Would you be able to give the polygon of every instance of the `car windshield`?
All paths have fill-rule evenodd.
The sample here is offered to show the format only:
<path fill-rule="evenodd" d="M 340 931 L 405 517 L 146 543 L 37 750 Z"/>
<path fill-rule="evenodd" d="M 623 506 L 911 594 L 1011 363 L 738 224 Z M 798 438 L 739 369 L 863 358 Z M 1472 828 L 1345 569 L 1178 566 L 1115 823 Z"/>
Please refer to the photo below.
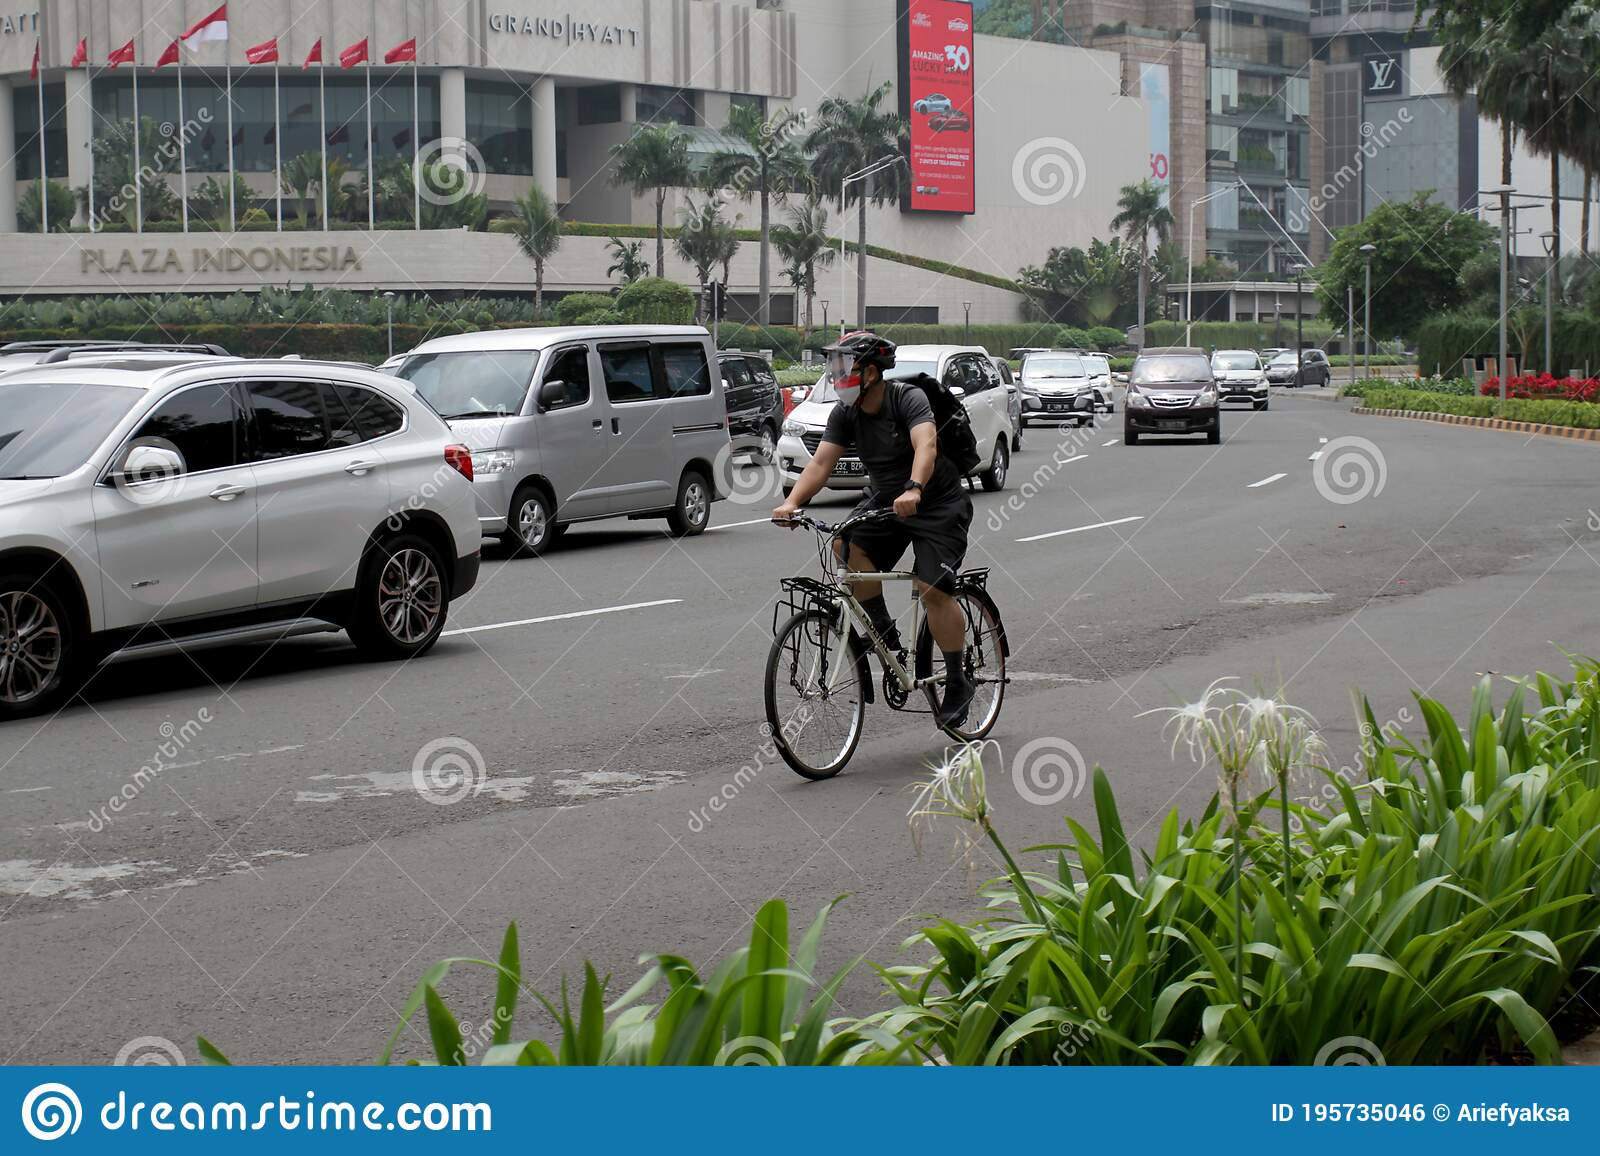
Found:
<path fill-rule="evenodd" d="M 1043 357 L 1031 356 L 1023 363 L 1023 375 L 1030 379 L 1054 379 L 1077 378 L 1086 376 L 1084 364 L 1081 359 L 1074 357 Z"/>
<path fill-rule="evenodd" d="M 447 420 L 516 415 L 521 409 L 540 353 L 530 350 L 502 350 L 413 355 L 395 371 L 397 376 L 411 384 L 419 396 Z"/>
<path fill-rule="evenodd" d="M 1102 356 L 1087 356 L 1082 359 L 1087 371 L 1092 375 L 1107 375 L 1110 371 L 1109 360 Z"/>
<path fill-rule="evenodd" d="M 899 359 L 894 369 L 890 370 L 886 376 L 892 380 L 901 380 L 920 374 L 934 375 L 937 366 L 932 362 Z M 826 372 L 806 397 L 807 402 L 832 403 L 838 399 Z"/>
<path fill-rule="evenodd" d="M 1253 353 L 1221 353 L 1214 356 L 1212 363 L 1214 370 L 1254 370 L 1259 368 L 1259 362 L 1257 356 Z"/>
<path fill-rule="evenodd" d="M 1131 383 L 1137 385 L 1198 382 L 1208 380 L 1210 376 L 1209 364 L 1203 355 L 1157 355 L 1136 359 L 1131 374 Z"/>
<path fill-rule="evenodd" d="M 1296 353 L 1292 351 L 1288 351 L 1275 356 L 1271 364 L 1275 366 L 1294 366 L 1298 359 Z"/>
<path fill-rule="evenodd" d="M 0 385 L 0 480 L 57 477 L 80 468 L 142 396 L 142 391 L 124 386 L 32 382 Z"/>

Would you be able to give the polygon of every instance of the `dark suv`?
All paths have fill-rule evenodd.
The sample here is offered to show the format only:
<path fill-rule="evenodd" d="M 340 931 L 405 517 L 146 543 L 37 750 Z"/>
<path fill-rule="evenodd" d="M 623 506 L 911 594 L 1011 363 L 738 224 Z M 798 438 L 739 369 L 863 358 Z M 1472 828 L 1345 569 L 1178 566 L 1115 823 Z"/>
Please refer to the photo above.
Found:
<path fill-rule="evenodd" d="M 1124 440 L 1127 445 L 1138 445 L 1141 436 L 1152 434 L 1206 434 L 1209 444 L 1219 444 L 1221 440 L 1219 399 L 1210 361 L 1203 349 L 1186 347 L 1146 348 L 1136 358 L 1129 376 L 1125 407 Z"/>
<path fill-rule="evenodd" d="M 735 351 L 724 351 L 718 357 L 729 419 L 729 432 L 734 452 L 750 452 L 765 462 L 774 460 L 780 430 L 785 416 L 782 395 L 776 375 L 764 357 Z"/>

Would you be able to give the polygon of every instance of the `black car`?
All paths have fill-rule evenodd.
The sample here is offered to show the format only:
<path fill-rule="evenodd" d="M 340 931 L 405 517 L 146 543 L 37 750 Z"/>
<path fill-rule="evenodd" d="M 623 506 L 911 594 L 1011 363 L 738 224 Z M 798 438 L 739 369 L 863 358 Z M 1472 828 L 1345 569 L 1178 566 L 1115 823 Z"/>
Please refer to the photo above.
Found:
<path fill-rule="evenodd" d="M 1203 349 L 1186 347 L 1148 348 L 1138 355 L 1130 372 L 1124 409 L 1124 443 L 1131 446 L 1139 444 L 1141 437 L 1153 434 L 1205 434 L 1210 445 L 1221 443 L 1219 397 L 1209 358 Z"/>
<path fill-rule="evenodd" d="M 1325 353 L 1319 349 L 1301 350 L 1297 361 L 1296 351 L 1288 350 L 1277 353 L 1267 365 L 1267 377 L 1271 385 L 1290 387 L 1309 385 L 1326 386 L 1330 384 L 1332 375 L 1331 366 Z"/>
<path fill-rule="evenodd" d="M 784 419 L 783 399 L 776 375 L 765 357 L 733 351 L 719 353 L 718 359 L 723 380 L 733 452 L 748 452 L 765 461 L 774 460 L 780 430 Z"/>

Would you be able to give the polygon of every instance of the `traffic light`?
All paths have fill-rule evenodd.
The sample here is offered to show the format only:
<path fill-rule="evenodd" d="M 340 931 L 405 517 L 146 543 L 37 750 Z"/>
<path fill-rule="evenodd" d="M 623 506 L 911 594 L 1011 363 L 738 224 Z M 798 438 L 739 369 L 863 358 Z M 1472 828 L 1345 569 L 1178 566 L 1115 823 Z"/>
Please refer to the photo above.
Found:
<path fill-rule="evenodd" d="M 720 321 L 727 319 L 727 294 L 725 284 L 714 282 L 709 285 L 709 313 L 711 318 Z"/>

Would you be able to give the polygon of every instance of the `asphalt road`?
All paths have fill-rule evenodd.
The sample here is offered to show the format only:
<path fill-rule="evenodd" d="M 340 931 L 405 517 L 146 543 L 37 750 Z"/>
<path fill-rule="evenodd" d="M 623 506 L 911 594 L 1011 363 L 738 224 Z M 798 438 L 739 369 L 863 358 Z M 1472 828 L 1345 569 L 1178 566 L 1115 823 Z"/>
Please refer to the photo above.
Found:
<path fill-rule="evenodd" d="M 480 587 L 452 611 L 452 631 L 427 659 L 403 666 L 358 663 L 340 635 L 114 667 L 55 719 L 0 726 L 0 1048 L 9 1061 L 107 1061 L 144 1036 L 168 1040 L 192 1059 L 201 1032 L 241 1061 L 366 1060 L 377 1053 L 416 977 L 439 957 L 493 955 L 506 922 L 519 921 L 526 972 L 547 993 L 589 959 L 625 987 L 645 951 L 678 951 L 708 967 L 744 935 L 757 904 L 774 895 L 790 900 L 797 923 L 839 894 L 824 962 L 894 961 L 921 913 L 973 916 L 993 864 L 940 830 L 917 853 L 905 820 L 910 788 L 946 745 L 925 719 L 870 707 L 864 744 L 840 778 L 808 785 L 762 752 L 760 683 L 779 576 L 814 570 L 811 540 L 764 524 L 770 496 L 718 505 L 711 533 L 677 542 L 646 521 L 579 527 L 545 560 L 511 560 L 491 550 Z M 1062 816 L 1091 817 L 1082 777 L 1018 755 L 1072 749 L 1110 773 L 1129 829 L 1145 840 L 1170 806 L 1203 807 L 1212 782 L 1169 754 L 1153 709 L 1190 699 L 1219 675 L 1276 686 L 1318 714 L 1341 761 L 1355 755 L 1351 687 L 1365 689 L 1382 719 L 1407 719 L 1412 687 L 1461 706 L 1479 674 L 1563 668 L 1558 648 L 1599 650 L 1600 446 L 1349 414 L 1344 404 L 1286 393 L 1266 413 L 1230 412 L 1224 444 L 1120 445 L 1120 415 L 1084 432 L 1030 429 L 1005 494 L 978 494 L 969 565 L 987 565 L 1013 640 L 1012 674 L 989 782 L 998 822 L 1013 848 L 1062 838 Z M 447 987 L 463 1019 L 481 1023 L 489 989 L 481 977 L 460 976 Z M 872 1010 L 877 981 L 862 967 L 842 991 L 843 1012 Z M 417 766 L 441 772 L 425 794 L 416 788 Z M 467 789 L 452 790 L 451 767 L 467 768 Z M 425 1029 L 403 1045 L 421 1055 Z"/>

